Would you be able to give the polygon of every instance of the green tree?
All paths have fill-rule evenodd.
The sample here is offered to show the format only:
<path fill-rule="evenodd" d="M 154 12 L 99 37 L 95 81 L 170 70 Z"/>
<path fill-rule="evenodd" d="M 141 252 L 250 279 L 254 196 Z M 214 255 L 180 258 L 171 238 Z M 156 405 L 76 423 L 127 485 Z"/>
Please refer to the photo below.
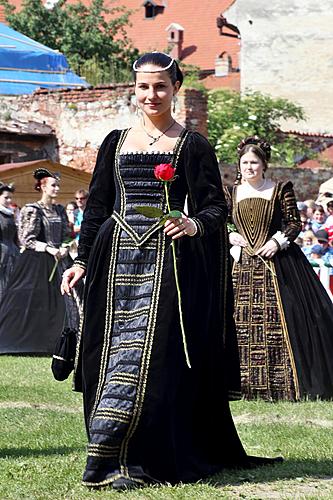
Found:
<path fill-rule="evenodd" d="M 272 144 L 272 163 L 289 166 L 295 165 L 297 159 L 306 154 L 310 155 L 309 149 L 301 138 L 284 134 L 280 131 L 280 124 L 283 119 L 293 119 L 300 121 L 306 119 L 302 108 L 283 98 L 273 98 L 258 92 L 247 92 L 242 95 L 236 92 L 222 89 L 208 92 L 208 124 L 209 138 L 214 146 L 219 159 L 227 163 L 235 163 L 237 159 L 237 145 L 244 137 L 255 135 L 266 138 Z"/>
<path fill-rule="evenodd" d="M 129 24 L 129 17 L 132 12 L 124 7 L 115 7 L 109 8 L 104 4 L 104 0 L 94 0 L 87 6 L 80 1 L 71 5 L 65 0 L 60 0 L 51 8 L 45 8 L 41 0 L 24 0 L 20 11 L 16 12 L 14 6 L 10 4 L 10 0 L 0 0 L 0 4 L 4 6 L 7 20 L 12 28 L 51 48 L 56 49 L 65 54 L 72 69 L 84 77 L 87 72 L 100 81 L 89 81 L 93 83 L 100 83 L 129 80 L 130 72 L 130 61 L 137 57 L 138 51 L 132 47 L 126 33 L 126 28 Z"/>

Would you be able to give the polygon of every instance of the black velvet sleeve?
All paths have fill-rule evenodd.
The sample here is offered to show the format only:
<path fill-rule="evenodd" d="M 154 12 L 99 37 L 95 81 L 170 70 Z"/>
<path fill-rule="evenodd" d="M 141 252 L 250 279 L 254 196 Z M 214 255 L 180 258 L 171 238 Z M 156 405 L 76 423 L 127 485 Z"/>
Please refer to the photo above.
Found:
<path fill-rule="evenodd" d="M 105 138 L 99 150 L 93 176 L 89 188 L 89 195 L 83 217 L 80 233 L 78 252 L 78 256 L 75 260 L 75 263 L 81 266 L 86 266 L 92 246 L 100 227 L 112 213 L 115 199 L 114 170 L 114 163 L 116 148 L 121 132 L 118 130 L 114 130 Z"/>
<path fill-rule="evenodd" d="M 222 225 L 227 219 L 228 210 L 222 186 L 222 181 L 215 152 L 209 142 L 202 136 L 198 133 L 190 132 L 184 147 L 183 162 L 188 191 L 188 199 L 189 215 L 196 221 L 198 228 L 197 236 L 201 236 L 212 233 Z"/>
<path fill-rule="evenodd" d="M 294 192 L 292 183 L 289 181 L 281 185 L 280 200 L 283 217 L 283 226 L 282 230 L 286 237 L 291 241 L 295 240 L 301 230 L 301 222 L 296 200 Z"/>

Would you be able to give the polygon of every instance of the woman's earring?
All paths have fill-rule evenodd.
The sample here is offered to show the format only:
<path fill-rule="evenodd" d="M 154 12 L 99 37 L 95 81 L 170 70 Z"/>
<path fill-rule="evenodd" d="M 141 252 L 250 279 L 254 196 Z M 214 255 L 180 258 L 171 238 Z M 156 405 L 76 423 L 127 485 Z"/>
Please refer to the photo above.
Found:
<path fill-rule="evenodd" d="M 241 183 L 242 175 L 240 170 L 238 167 L 235 181 L 235 185 L 239 185 Z"/>
<path fill-rule="evenodd" d="M 176 108 L 177 98 L 174 94 L 173 99 L 173 113 L 177 112 L 176 111 Z"/>
<path fill-rule="evenodd" d="M 139 105 L 138 107 L 137 99 L 135 95 L 132 95 L 131 98 L 131 102 L 132 112 L 133 110 L 133 106 L 135 110 L 135 114 L 138 116 L 139 116 Z"/>

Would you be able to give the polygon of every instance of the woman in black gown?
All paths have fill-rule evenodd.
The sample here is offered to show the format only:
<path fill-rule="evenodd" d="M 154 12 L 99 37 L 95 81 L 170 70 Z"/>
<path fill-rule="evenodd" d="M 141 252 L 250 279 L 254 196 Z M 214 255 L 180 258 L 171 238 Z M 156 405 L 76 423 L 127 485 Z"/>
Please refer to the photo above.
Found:
<path fill-rule="evenodd" d="M 209 143 L 199 134 L 184 129 L 171 117 L 171 103 L 182 82 L 182 75 L 176 62 L 162 52 L 143 55 L 134 65 L 136 98 L 143 115 L 142 122 L 132 129 L 110 132 L 101 146 L 89 191 L 89 197 L 82 224 L 78 255 L 74 266 L 63 274 L 62 292 L 67 294 L 76 281 L 86 274 L 85 312 L 75 380 L 77 389 L 83 391 L 86 426 L 89 439 L 87 464 L 82 483 L 91 487 L 110 485 L 117 490 L 155 482 L 195 481 L 228 467 L 252 466 L 259 461 L 247 457 L 236 432 L 227 401 L 239 397 L 239 366 L 232 311 L 232 297 L 225 225 L 227 210 L 215 155 Z M 149 219 L 136 211 L 138 204 L 166 210 L 166 201 L 162 183 L 154 175 L 154 166 L 171 163 L 176 170 L 176 178 L 170 188 L 171 208 L 183 211 L 187 196 L 188 215 L 168 220 L 163 231 L 157 219 Z M 185 332 L 191 368 L 186 365 L 180 323 L 171 244 L 176 243 L 177 262 L 181 288 Z"/>
<path fill-rule="evenodd" d="M 13 212 L 10 206 L 14 190 L 13 186 L 0 182 L 0 302 L 5 292 L 10 275 L 13 270 L 15 262 L 19 254 L 19 247 L 17 231 Z"/>
<path fill-rule="evenodd" d="M 304 398 L 333 398 L 333 306 L 329 297 L 300 248 L 294 241 L 302 227 L 291 182 L 273 182 L 264 176 L 270 156 L 270 144 L 257 137 L 250 137 L 239 143 L 239 181 L 233 190 L 231 208 L 233 222 L 237 229 L 229 235 L 233 255 L 236 260 L 233 266 L 233 276 L 235 299 L 235 317 L 240 357 L 242 392 L 247 399 L 258 398 L 269 400 L 296 400 Z"/>
<path fill-rule="evenodd" d="M 28 204 L 22 207 L 20 215 L 19 236 L 23 251 L 18 258 L 13 272 L 10 277 L 5 294 L 0 305 L 0 354 L 38 353 L 43 354 L 51 354 L 64 326 L 78 329 L 79 319 L 79 313 L 76 301 L 71 297 L 62 298 L 59 288 L 62 271 L 74 262 L 67 255 L 69 250 L 61 245 L 68 237 L 68 222 L 64 207 L 55 203 L 59 188 L 59 180 L 57 176 L 46 169 L 42 168 L 35 171 L 36 188 L 42 195 L 38 202 Z M 56 262 L 57 266 L 53 273 Z"/>

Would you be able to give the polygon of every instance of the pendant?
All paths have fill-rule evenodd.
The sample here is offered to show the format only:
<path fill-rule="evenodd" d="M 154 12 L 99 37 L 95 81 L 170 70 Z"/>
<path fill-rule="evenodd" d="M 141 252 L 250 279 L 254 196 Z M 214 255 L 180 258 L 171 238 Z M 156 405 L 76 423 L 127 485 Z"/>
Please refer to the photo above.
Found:
<path fill-rule="evenodd" d="M 153 138 L 152 142 L 149 143 L 149 146 L 151 146 L 155 144 L 159 138 L 158 136 L 157 138 Z"/>

